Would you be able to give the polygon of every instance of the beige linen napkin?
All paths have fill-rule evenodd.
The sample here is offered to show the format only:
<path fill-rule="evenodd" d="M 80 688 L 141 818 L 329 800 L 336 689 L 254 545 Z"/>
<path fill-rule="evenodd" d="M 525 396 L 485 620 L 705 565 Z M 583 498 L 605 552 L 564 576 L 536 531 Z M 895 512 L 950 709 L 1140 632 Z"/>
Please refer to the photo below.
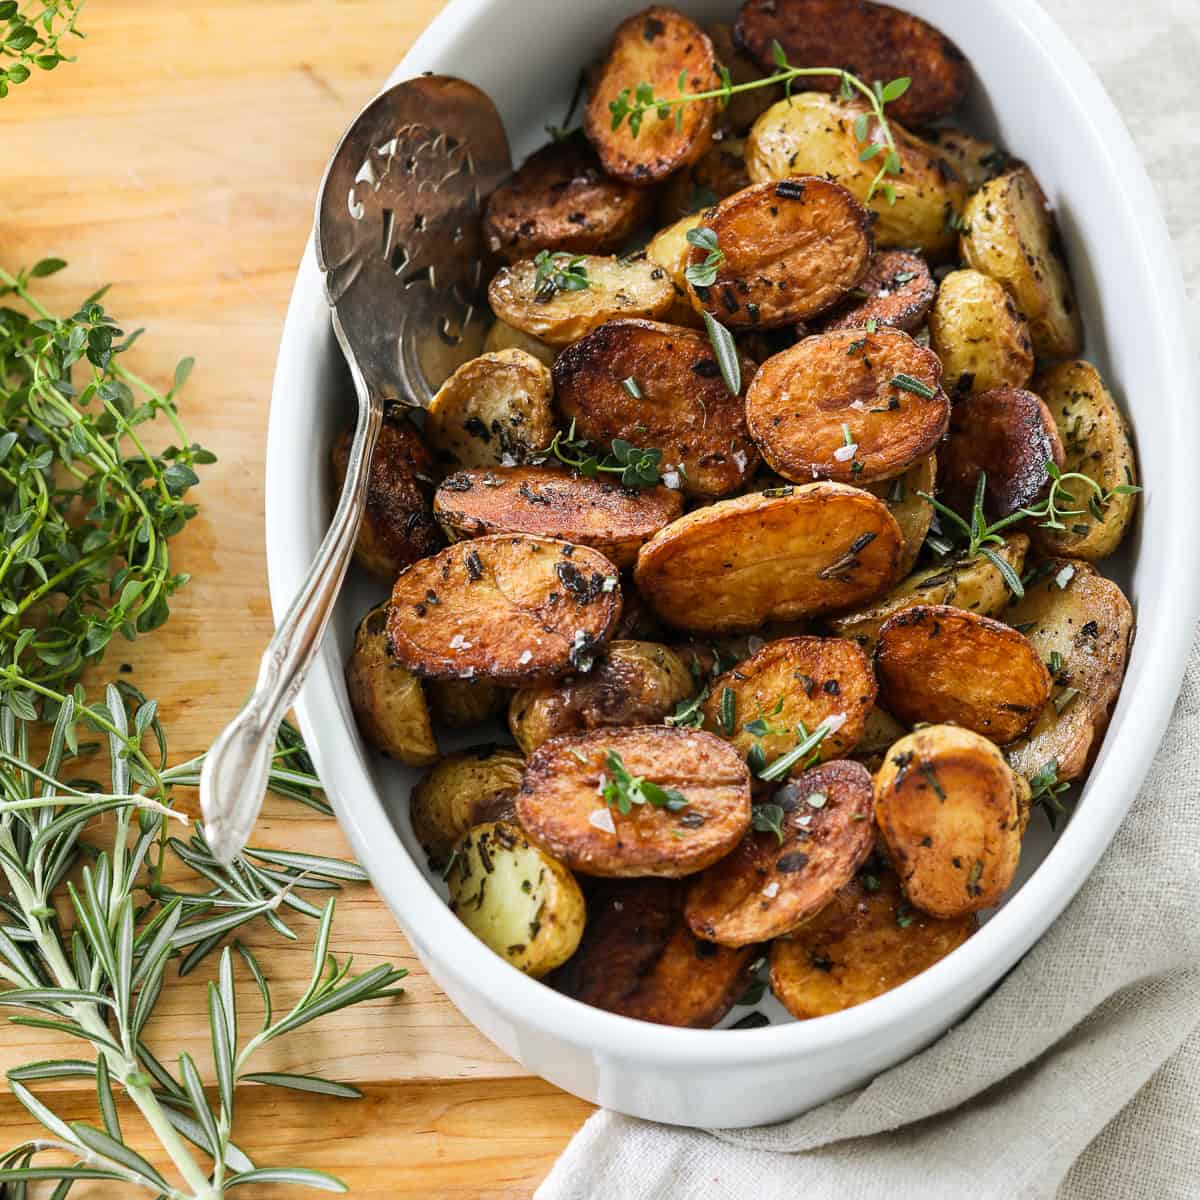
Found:
<path fill-rule="evenodd" d="M 1099 1200 L 1196 1200 L 1200 1195 L 1200 790 L 1200 644 L 1194 647 L 1173 721 L 1142 791 L 1104 858 L 1061 918 L 977 1010 L 936 1044 L 857 1091 L 780 1125 L 728 1132 L 676 1129 L 600 1111 L 586 1123 L 537 1193 L 537 1200 L 957 1200 Z M 1200 156 L 1177 152 L 1193 142 L 1200 109 L 1190 84 L 1200 53 L 1200 5 L 1194 0 L 1049 0 L 1047 6 L 1099 72 L 1125 117 L 1154 178 L 1183 261 L 1195 323 L 1200 267 Z"/>

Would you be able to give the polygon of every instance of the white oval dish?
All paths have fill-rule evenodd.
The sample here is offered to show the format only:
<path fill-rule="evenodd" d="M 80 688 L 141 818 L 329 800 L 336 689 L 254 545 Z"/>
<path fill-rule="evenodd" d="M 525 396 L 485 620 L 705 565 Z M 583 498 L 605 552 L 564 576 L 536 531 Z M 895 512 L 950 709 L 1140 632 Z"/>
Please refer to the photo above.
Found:
<path fill-rule="evenodd" d="M 1087 330 L 1086 349 L 1133 420 L 1144 482 L 1140 530 L 1126 562 L 1113 572 L 1127 588 L 1138 613 L 1138 633 L 1123 691 L 1101 753 L 1071 821 L 1056 840 L 1031 829 L 1019 886 L 973 939 L 924 974 L 878 999 L 830 1017 L 735 1032 L 677 1029 L 638 1022 L 577 1003 L 522 975 L 485 947 L 456 920 L 431 882 L 407 822 L 407 792 L 417 772 L 387 763 L 361 743 L 348 703 L 342 670 L 357 620 L 382 589 L 353 575 L 295 709 L 316 765 L 356 853 L 436 982 L 489 1038 L 535 1073 L 595 1103 L 658 1121 L 706 1126 L 746 1126 L 783 1119 L 856 1086 L 927 1044 L 968 1012 L 1059 915 L 1105 850 L 1150 764 L 1177 695 L 1200 600 L 1200 544 L 1184 526 L 1198 447 L 1192 367 L 1181 278 L 1154 193 L 1131 139 L 1101 85 L 1059 29 L 1033 0 L 904 0 L 901 6 L 933 22 L 959 44 L 975 70 L 969 122 L 1030 163 L 1055 207 L 1071 262 Z M 601 52 L 617 21 L 646 5 L 635 0 L 452 0 L 397 67 L 389 83 L 427 70 L 461 75 L 490 93 L 506 121 L 517 161 L 543 139 L 544 122 L 560 123 L 582 65 Z M 328 446 L 348 418 L 343 375 L 311 243 L 301 263 L 280 347 L 270 418 L 266 482 L 266 529 L 271 600 L 277 620 L 300 585 L 328 522 Z M 699 21 L 734 19 L 737 0 L 689 0 L 679 6 Z"/>

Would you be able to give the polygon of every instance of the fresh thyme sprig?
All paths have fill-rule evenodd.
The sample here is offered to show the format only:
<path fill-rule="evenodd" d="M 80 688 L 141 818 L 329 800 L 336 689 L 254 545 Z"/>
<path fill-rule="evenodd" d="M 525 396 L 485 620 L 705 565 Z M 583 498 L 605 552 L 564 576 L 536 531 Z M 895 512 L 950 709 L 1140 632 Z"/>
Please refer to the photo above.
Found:
<path fill-rule="evenodd" d="M 639 488 L 657 486 L 663 481 L 660 466 L 663 455 L 662 449 L 637 447 L 621 439 L 613 439 L 610 455 L 597 455 L 588 439 L 577 438 L 575 423 L 573 419 L 565 434 L 561 430 L 556 433 L 549 446 L 531 456 L 530 461 L 536 464 L 554 458 L 589 478 L 601 474 L 616 474 L 624 486 Z M 676 467 L 678 473 L 683 467 Z"/>
<path fill-rule="evenodd" d="M 571 291 L 586 290 L 591 286 L 584 255 L 573 255 L 565 251 L 551 251 L 543 249 L 534 257 L 535 273 L 535 298 L 540 301 L 548 301 L 560 291 Z"/>
<path fill-rule="evenodd" d="M 610 808 L 614 806 L 624 815 L 630 814 L 634 806 L 647 804 L 673 812 L 679 811 L 687 806 L 688 802 L 683 793 L 674 788 L 665 788 L 655 782 L 630 774 L 619 752 L 609 749 L 606 754 L 605 762 L 608 774 L 602 783 L 602 796 Z"/>
<path fill-rule="evenodd" d="M 16 0 L 0 0 L 0 98 L 7 96 L 10 87 L 27 81 L 34 70 L 51 71 L 62 62 L 73 62 L 74 58 L 62 52 L 61 43 L 70 37 L 83 39 L 85 35 L 75 27 L 86 0 L 40 0 L 22 5 Z"/>
<path fill-rule="evenodd" d="M 1052 830 L 1057 829 L 1057 816 L 1066 814 L 1068 810 L 1061 800 L 1062 794 L 1070 789 L 1069 782 L 1058 780 L 1058 760 L 1054 758 L 1046 762 L 1029 781 L 1031 792 L 1031 804 L 1042 806 Z"/>
<path fill-rule="evenodd" d="M 702 226 L 687 230 L 686 239 L 689 244 L 701 248 L 707 252 L 705 259 L 702 263 L 688 266 L 685 271 L 687 281 L 697 287 L 710 287 L 714 284 L 719 267 L 725 260 L 724 251 L 719 247 L 717 235 L 713 230 Z"/>

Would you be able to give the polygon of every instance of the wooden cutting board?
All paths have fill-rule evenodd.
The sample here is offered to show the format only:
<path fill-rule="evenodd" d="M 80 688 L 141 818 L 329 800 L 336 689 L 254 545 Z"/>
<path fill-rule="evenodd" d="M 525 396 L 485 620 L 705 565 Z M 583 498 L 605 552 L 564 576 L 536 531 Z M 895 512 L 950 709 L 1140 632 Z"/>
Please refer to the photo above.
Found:
<path fill-rule="evenodd" d="M 202 513 L 175 543 L 176 569 L 192 573 L 166 627 L 132 646 L 115 647 L 94 683 L 128 662 L 132 680 L 159 701 L 175 761 L 199 753 L 244 699 L 271 630 L 263 542 L 263 469 L 268 405 L 275 353 L 293 278 L 310 227 L 316 184 L 338 135 L 440 7 L 440 0 L 108 0 L 85 8 L 77 61 L 14 89 L 0 105 L 5 172 L 0 188 L 0 261 L 8 270 L 50 255 L 68 259 L 71 268 L 46 281 L 42 297 L 54 311 L 66 311 L 105 282 L 114 284 L 106 302 L 128 330 L 144 325 L 148 332 L 128 358 L 131 368 L 166 387 L 177 359 L 194 354 L 197 365 L 181 403 L 187 433 L 220 456 L 195 493 Z M 264 1056 L 257 1068 L 310 1071 L 365 1087 L 358 1103 L 247 1087 L 235 1137 L 259 1164 L 304 1165 L 337 1173 L 358 1197 L 528 1197 L 591 1107 L 532 1077 L 477 1033 L 428 978 L 383 905 L 368 887 L 356 887 L 340 899 L 333 946 L 363 968 L 388 960 L 411 970 L 403 999 L 333 1015 Z M 210 965 L 165 991 L 150 1041 L 157 1054 L 171 1062 L 185 1049 L 209 1062 L 203 985 L 214 969 Z M 345 856 L 349 850 L 335 823 L 290 802 L 270 800 L 256 842 Z M 287 944 L 262 925 L 248 937 L 282 1000 L 298 995 L 310 969 L 309 940 Z M 66 1050 L 32 1031 L 0 1026 L 0 1070 Z M 0 1086 L 0 1143 L 4 1148 L 36 1133 L 24 1112 Z M 90 1094 L 60 1096 L 62 1115 L 93 1120 Z M 134 1145 L 149 1150 L 133 1113 L 124 1123 Z M 244 1012 L 259 1012 L 254 985 L 246 982 Z M 75 1197 L 126 1194 L 76 1187 Z"/>

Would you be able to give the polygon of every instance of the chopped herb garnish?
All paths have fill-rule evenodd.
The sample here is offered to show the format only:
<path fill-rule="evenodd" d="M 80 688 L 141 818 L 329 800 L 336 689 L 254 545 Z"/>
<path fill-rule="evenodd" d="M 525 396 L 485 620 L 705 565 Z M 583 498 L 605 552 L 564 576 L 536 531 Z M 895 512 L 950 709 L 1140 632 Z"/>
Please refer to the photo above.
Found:
<path fill-rule="evenodd" d="M 724 687 L 721 692 L 719 720 L 723 731 L 727 737 L 732 737 L 736 729 L 736 695 L 732 688 Z"/>
<path fill-rule="evenodd" d="M 622 386 L 626 393 L 634 400 L 641 400 L 643 397 L 643 393 L 637 381 L 632 375 L 622 380 Z"/>
<path fill-rule="evenodd" d="M 674 788 L 665 788 L 654 782 L 631 774 L 617 751 L 609 749 L 606 754 L 605 763 L 609 774 L 603 784 L 602 795 L 606 803 L 611 807 L 615 806 L 622 814 L 628 815 L 634 806 L 647 804 L 673 812 L 683 809 L 689 803 L 681 791 Z"/>
<path fill-rule="evenodd" d="M 531 456 L 529 461 L 540 465 L 552 457 L 573 468 L 586 477 L 594 477 L 600 474 L 616 474 L 624 486 L 638 488 L 655 486 L 661 483 L 660 464 L 664 453 L 659 448 L 641 448 L 621 439 L 614 439 L 609 455 L 600 456 L 593 450 L 589 441 L 576 436 L 575 423 L 573 420 L 566 433 L 557 432 L 549 445 Z"/>
<path fill-rule="evenodd" d="M 710 287 L 715 283 L 718 270 L 725 259 L 725 254 L 719 247 L 716 232 L 702 225 L 686 231 L 686 240 L 691 245 L 707 251 L 707 256 L 702 263 L 690 265 L 685 269 L 685 279 L 696 287 Z"/>
<path fill-rule="evenodd" d="M 936 394 L 935 390 L 929 387 L 921 381 L 905 373 L 897 373 L 890 382 L 891 385 L 919 396 L 926 399 L 932 398 Z"/>
<path fill-rule="evenodd" d="M 752 826 L 755 831 L 774 833 L 780 845 L 784 841 L 782 822 L 784 818 L 784 809 L 779 805 L 772 802 L 752 805 Z"/>
<path fill-rule="evenodd" d="M 803 722 L 798 723 L 796 732 L 799 742 L 794 748 L 774 760 L 766 767 L 756 772 L 758 778 L 769 781 L 777 780 L 786 776 L 796 764 L 803 762 L 806 767 L 819 757 L 819 748 L 830 728 L 824 721 L 809 734 Z"/>
<path fill-rule="evenodd" d="M 584 255 L 573 255 L 564 251 L 550 251 L 543 249 L 534 257 L 535 275 L 535 299 L 544 302 L 550 300 L 559 292 L 585 290 L 591 287 Z"/>
<path fill-rule="evenodd" d="M 741 367 L 736 344 L 730 331 L 705 310 L 702 315 L 722 377 L 729 393 L 736 396 L 741 394 Z"/>

